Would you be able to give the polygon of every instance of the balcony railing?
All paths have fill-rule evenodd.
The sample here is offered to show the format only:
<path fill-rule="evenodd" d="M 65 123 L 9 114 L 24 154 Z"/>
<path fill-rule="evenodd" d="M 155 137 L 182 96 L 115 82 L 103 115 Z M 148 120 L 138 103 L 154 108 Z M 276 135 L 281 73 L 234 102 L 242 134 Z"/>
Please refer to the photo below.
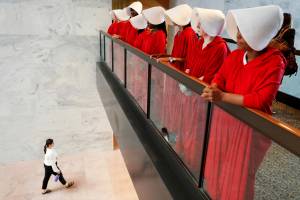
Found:
<path fill-rule="evenodd" d="M 100 30 L 100 55 L 102 61 L 118 79 L 120 84 L 126 89 L 135 100 L 136 104 L 144 114 L 149 121 L 162 135 L 166 144 L 188 172 L 195 186 L 206 193 L 211 199 L 232 199 L 235 193 L 237 199 L 296 199 L 300 197 L 300 130 L 259 111 L 221 102 L 213 103 L 205 101 L 200 95 L 206 84 L 189 76 L 173 67 L 168 63 L 157 62 L 148 55 L 120 40 L 114 38 Z M 168 136 L 163 130 L 168 129 Z"/>

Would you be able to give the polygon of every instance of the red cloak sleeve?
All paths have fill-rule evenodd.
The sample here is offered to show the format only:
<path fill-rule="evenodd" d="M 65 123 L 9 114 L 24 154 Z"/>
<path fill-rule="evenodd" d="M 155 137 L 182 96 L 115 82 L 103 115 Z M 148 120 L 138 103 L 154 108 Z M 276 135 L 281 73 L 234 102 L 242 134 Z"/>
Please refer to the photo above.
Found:
<path fill-rule="evenodd" d="M 118 26 L 118 22 L 113 22 L 109 27 L 107 31 L 108 34 L 112 35 L 116 34 L 117 26 Z"/>
<path fill-rule="evenodd" d="M 232 53 L 226 60 L 214 79 L 213 82 L 217 84 L 219 88 L 227 92 L 244 95 L 244 106 L 260 110 L 264 112 L 271 113 L 271 106 L 280 85 L 285 68 L 286 62 L 284 58 L 281 53 L 277 50 L 273 48 L 268 48 L 264 53 L 245 65 L 243 63 L 243 57 L 245 52 L 241 50 L 237 50 Z"/>
<path fill-rule="evenodd" d="M 149 35 L 147 36 L 145 41 L 143 42 L 142 49 L 145 53 L 152 55 L 153 54 L 161 54 L 165 53 L 166 49 L 166 34 L 161 30 L 154 30 L 156 31 L 151 31 Z"/>
<path fill-rule="evenodd" d="M 137 29 L 134 28 L 131 24 L 130 22 L 127 29 L 126 38 L 125 36 L 125 41 L 131 45 L 134 45 L 134 43 L 138 35 L 138 33 Z"/>
<path fill-rule="evenodd" d="M 217 36 L 216 38 L 203 49 L 202 48 L 204 41 L 202 38 L 200 41 L 200 43 L 198 48 L 197 55 L 194 55 L 193 63 L 191 69 L 190 75 L 199 78 L 203 76 L 205 82 L 210 83 L 219 69 L 222 65 L 225 59 L 229 53 L 230 51 L 226 43 L 221 37 Z"/>

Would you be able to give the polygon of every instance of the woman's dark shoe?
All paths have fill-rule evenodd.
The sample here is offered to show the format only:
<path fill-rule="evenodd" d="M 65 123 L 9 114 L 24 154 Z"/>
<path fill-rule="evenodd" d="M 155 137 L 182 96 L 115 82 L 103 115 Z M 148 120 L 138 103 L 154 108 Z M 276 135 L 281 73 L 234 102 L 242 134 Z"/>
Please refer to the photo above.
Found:
<path fill-rule="evenodd" d="M 51 190 L 49 189 L 47 189 L 42 192 L 43 195 L 51 192 Z"/>
<path fill-rule="evenodd" d="M 74 185 L 74 181 L 70 181 L 72 182 L 68 182 L 65 186 L 67 188 L 69 188 L 73 186 Z"/>

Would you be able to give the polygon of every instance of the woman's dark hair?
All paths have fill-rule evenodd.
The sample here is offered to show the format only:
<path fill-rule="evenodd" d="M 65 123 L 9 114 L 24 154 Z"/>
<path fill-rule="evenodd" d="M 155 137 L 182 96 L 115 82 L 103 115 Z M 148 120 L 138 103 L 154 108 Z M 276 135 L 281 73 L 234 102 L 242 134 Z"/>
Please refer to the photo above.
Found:
<path fill-rule="evenodd" d="M 158 30 L 162 30 L 165 34 L 167 37 L 167 33 L 166 24 L 164 21 L 163 23 L 156 25 L 154 25 L 150 26 L 154 29 Z"/>
<path fill-rule="evenodd" d="M 143 32 L 147 29 L 140 29 L 136 32 L 138 32 L 138 34 L 144 33 Z"/>
<path fill-rule="evenodd" d="M 190 27 L 191 27 L 191 23 L 188 24 L 184 26 L 183 25 L 183 29 Z"/>
<path fill-rule="evenodd" d="M 134 9 L 130 8 L 130 16 L 133 17 L 137 16 L 138 14 Z"/>
<path fill-rule="evenodd" d="M 46 154 L 47 147 L 52 144 L 53 144 L 53 139 L 47 139 L 45 144 L 44 147 L 44 153 Z"/>
<path fill-rule="evenodd" d="M 292 17 L 290 13 L 284 13 L 284 18 L 282 26 L 282 28 L 286 27 L 291 28 L 292 22 Z"/>

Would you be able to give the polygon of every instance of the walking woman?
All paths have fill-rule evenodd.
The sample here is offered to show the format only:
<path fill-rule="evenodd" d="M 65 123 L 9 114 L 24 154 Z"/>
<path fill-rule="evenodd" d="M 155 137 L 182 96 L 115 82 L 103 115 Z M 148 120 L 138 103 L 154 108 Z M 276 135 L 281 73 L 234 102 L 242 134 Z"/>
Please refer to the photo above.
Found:
<path fill-rule="evenodd" d="M 211 85 L 205 88 L 202 97 L 210 101 L 221 101 L 233 104 L 256 109 L 271 114 L 271 106 L 280 85 L 286 65 L 286 61 L 280 51 L 274 48 L 268 47 L 269 43 L 277 33 L 281 27 L 283 20 L 283 12 L 279 6 L 272 5 L 260 7 L 234 10 L 229 10 L 226 20 L 228 35 L 237 42 L 239 48 L 231 53 L 227 58 L 213 80 Z M 271 140 L 267 138 L 241 121 L 238 120 L 217 106 L 214 106 L 210 130 L 210 134 L 204 178 L 204 185 L 210 196 L 214 200 L 218 199 L 227 200 L 249 200 L 254 199 L 254 193 L 255 175 L 271 144 Z"/>
<path fill-rule="evenodd" d="M 53 175 L 58 176 L 61 183 L 62 184 L 67 188 L 71 187 L 74 183 L 73 181 L 69 182 L 66 182 L 61 171 L 58 167 L 57 163 L 57 159 L 58 155 L 54 148 L 54 143 L 53 139 L 47 139 L 44 148 L 45 157 L 44 162 L 45 173 L 42 186 L 42 194 L 45 194 L 51 192 L 51 190 L 49 189 L 47 189 L 48 182 L 52 174 Z"/>

